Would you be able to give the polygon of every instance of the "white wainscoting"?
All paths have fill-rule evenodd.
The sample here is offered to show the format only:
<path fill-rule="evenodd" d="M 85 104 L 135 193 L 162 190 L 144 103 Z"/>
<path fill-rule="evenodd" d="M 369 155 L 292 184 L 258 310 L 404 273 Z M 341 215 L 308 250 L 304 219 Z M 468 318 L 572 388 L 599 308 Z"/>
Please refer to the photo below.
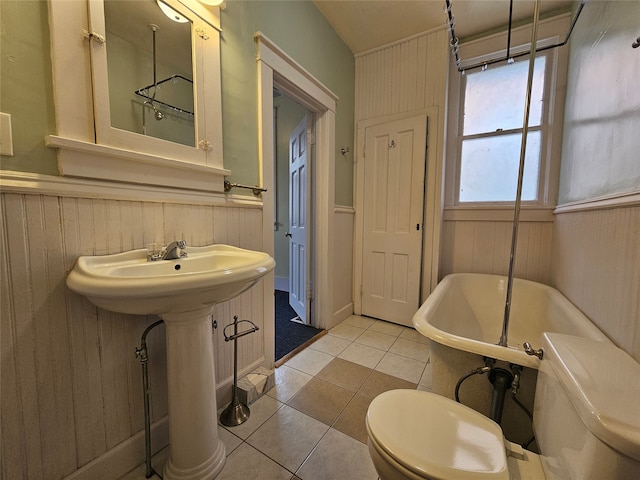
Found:
<path fill-rule="evenodd" d="M 448 32 L 442 27 L 372 50 L 356 55 L 356 86 L 355 91 L 356 121 L 381 117 L 418 110 L 439 104 L 444 108 L 443 100 L 446 99 L 447 66 L 449 57 L 448 44 Z"/>
<path fill-rule="evenodd" d="M 128 200 L 76 197 L 69 190 L 62 195 L 23 192 L 28 186 L 4 188 L 0 200 L 2 277 L 1 287 L 2 415 L 2 479 L 27 479 L 96 478 L 104 458 L 104 478 L 116 478 L 144 461 L 144 449 L 139 436 L 143 426 L 143 397 L 140 364 L 134 353 L 142 333 L 158 317 L 123 315 L 101 310 L 66 287 L 65 278 L 79 255 L 108 254 L 143 247 L 150 242 L 164 243 L 183 238 L 192 246 L 223 243 L 262 251 L 262 205 L 232 206 L 220 197 L 211 205 Z M 219 406 L 230 399 L 229 386 L 232 379 L 232 344 L 223 340 L 222 327 L 233 321 L 233 315 L 252 320 L 261 327 L 259 332 L 238 342 L 239 373 L 273 360 L 265 360 L 265 337 L 271 329 L 265 327 L 263 281 L 235 299 L 216 306 L 213 316 L 219 327 L 213 331 Z M 160 326 L 148 334 L 152 422 L 163 422 L 167 412 L 164 327 Z M 155 448 L 168 444 L 167 428 L 156 428 Z M 57 188 L 65 186 L 61 179 Z"/>
<path fill-rule="evenodd" d="M 640 362 L 640 197 L 637 193 L 635 203 L 629 202 L 625 205 L 598 205 L 594 202 L 587 203 L 580 208 L 560 208 L 556 210 L 553 237 L 553 250 L 551 274 L 552 285 L 558 289 L 613 341 Z"/>
<path fill-rule="evenodd" d="M 354 247 L 353 241 L 354 229 L 354 216 L 355 212 L 352 207 L 335 207 L 335 246 L 334 251 L 336 256 L 334 265 L 335 267 L 332 277 L 334 296 L 334 306 L 335 310 L 330 325 L 325 326 L 327 329 L 331 328 L 347 318 L 353 314 L 353 269 Z"/>
<path fill-rule="evenodd" d="M 451 273 L 483 273 L 504 275 L 508 274 L 512 234 L 512 212 L 505 209 L 482 212 L 463 210 L 447 210 L 444 216 L 440 271 L 440 278 Z M 523 212 L 519 226 L 514 275 L 518 277 L 546 284 L 550 282 L 550 267 L 553 221 L 550 208 L 533 212 Z"/>

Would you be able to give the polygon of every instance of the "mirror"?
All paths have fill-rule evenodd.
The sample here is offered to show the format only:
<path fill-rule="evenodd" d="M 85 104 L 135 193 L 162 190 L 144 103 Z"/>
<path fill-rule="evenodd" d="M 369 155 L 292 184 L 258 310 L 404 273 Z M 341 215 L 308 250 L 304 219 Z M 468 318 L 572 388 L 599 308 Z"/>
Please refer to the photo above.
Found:
<path fill-rule="evenodd" d="M 192 23 L 178 11 L 158 0 L 105 0 L 104 5 L 110 117 L 111 127 L 194 147 L 196 143 L 192 50 Z M 169 14 L 165 14 L 160 7 L 169 8 Z"/>
<path fill-rule="evenodd" d="M 61 175 L 207 192 L 224 190 L 224 177 L 231 173 L 223 167 L 222 110 L 220 67 L 220 27 L 219 8 L 206 6 L 198 0 L 160 0 L 189 20 L 181 25 L 164 18 L 156 0 L 53 0 L 48 2 L 49 10 L 57 134 L 46 136 L 46 145 L 58 149 L 58 164 Z M 153 22 L 158 26 L 156 41 L 156 83 L 153 78 L 153 31 L 147 26 Z M 118 44 L 136 45 L 132 52 L 117 49 Z M 173 135 L 183 127 L 183 133 L 168 140 L 159 136 Z M 156 121 L 154 108 L 163 113 Z M 134 32 L 138 33 L 138 40 L 127 37 Z M 124 92 L 123 100 L 118 100 L 117 91 Z M 159 101 L 177 108 L 170 110 Z M 156 132 L 155 128 L 164 128 L 164 134 Z M 169 37 L 177 29 L 183 33 Z M 194 112 L 193 117 L 179 110 Z"/>

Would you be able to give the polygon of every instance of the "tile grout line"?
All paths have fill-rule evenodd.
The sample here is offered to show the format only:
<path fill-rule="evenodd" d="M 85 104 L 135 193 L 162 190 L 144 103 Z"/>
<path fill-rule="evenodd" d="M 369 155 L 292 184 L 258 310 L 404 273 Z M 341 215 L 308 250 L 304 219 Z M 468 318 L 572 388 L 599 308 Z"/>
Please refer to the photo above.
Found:
<path fill-rule="evenodd" d="M 408 356 L 393 352 L 389 350 L 400 338 L 402 331 L 397 335 L 393 335 L 375 330 L 369 330 L 378 322 L 374 322 L 365 329 L 352 325 L 346 324 L 364 331 L 352 340 L 336 335 L 331 335 L 337 338 L 346 340 L 350 343 L 336 355 L 319 350 L 317 351 L 333 357 L 325 366 L 313 375 L 291 365 L 287 365 L 288 361 L 282 364 L 297 371 L 309 375 L 313 379 L 321 380 L 348 391 L 342 386 L 328 380 L 318 378 L 317 375 L 328 365 L 334 360 L 340 358 L 340 359 L 363 367 L 369 370 L 368 374 L 355 392 L 350 392 L 351 396 L 329 425 L 314 418 L 314 420 L 318 421 L 327 427 L 327 429 L 314 445 L 294 472 L 255 446 L 247 441 L 262 427 L 284 406 L 291 408 L 304 415 L 312 417 L 296 408 L 288 403 L 297 396 L 304 386 L 284 402 L 272 397 L 279 404 L 278 408 L 261 423 L 244 439 L 234 434 L 230 430 L 223 426 L 227 431 L 241 440 L 241 442 L 231 453 L 235 452 L 243 443 L 254 449 L 290 473 L 295 476 L 318 448 L 322 441 L 332 429 L 360 443 L 361 441 L 335 428 L 334 427 L 349 405 L 362 390 L 363 386 L 376 370 L 388 352 L 399 356 L 423 363 L 422 361 Z M 369 367 L 338 356 L 355 343 L 384 353 L 380 360 L 376 363 L 374 367 Z M 393 342 L 387 351 L 379 348 L 355 341 L 368 331 L 378 333 L 395 338 Z M 425 369 L 429 362 L 430 357 L 423 368 L 419 379 L 415 383 L 417 388 L 421 379 Z M 403 338 L 405 340 L 420 345 L 420 343 L 409 339 Z M 409 381 L 394 375 L 386 374 L 403 380 Z M 300 353 L 309 347 L 305 347 Z M 330 331 L 326 332 L 331 336 Z"/>

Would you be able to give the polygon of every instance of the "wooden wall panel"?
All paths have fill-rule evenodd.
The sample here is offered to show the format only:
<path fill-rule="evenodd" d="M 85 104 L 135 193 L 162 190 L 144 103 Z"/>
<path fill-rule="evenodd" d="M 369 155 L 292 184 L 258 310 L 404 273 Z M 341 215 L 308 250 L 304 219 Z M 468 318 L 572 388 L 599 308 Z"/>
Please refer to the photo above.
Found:
<path fill-rule="evenodd" d="M 552 271 L 552 283 L 621 348 L 640 361 L 640 205 L 623 207 L 562 213 L 555 216 Z"/>
<path fill-rule="evenodd" d="M 448 52 L 447 30 L 439 30 L 406 40 L 372 52 L 356 57 L 356 108 L 356 121 L 375 118 L 422 109 L 431 106 L 441 104 L 446 91 L 446 69 Z"/>
<path fill-rule="evenodd" d="M 262 246 L 262 210 L 258 207 L 238 207 L 63 197 L 33 194 L 3 193 L 0 198 L 2 238 L 0 244 L 2 258 L 1 309 L 2 478 L 6 480 L 23 479 L 61 479 L 104 455 L 143 430 L 143 395 L 140 363 L 135 354 L 143 330 L 158 318 L 154 316 L 123 315 L 98 309 L 83 297 L 70 291 L 64 282 L 79 255 L 108 254 L 144 247 L 151 242 L 162 244 L 184 237 L 190 245 L 202 245 L 218 242 L 259 250 Z M 234 314 L 263 326 L 263 289 L 260 283 L 237 298 L 215 307 L 214 316 L 220 327 L 212 333 L 217 362 L 216 371 L 218 384 L 228 383 L 232 376 L 232 346 L 222 338 L 222 327 L 231 322 Z M 163 325 L 148 334 L 152 421 L 158 421 L 167 415 L 165 338 Z M 262 327 L 260 332 L 239 340 L 239 369 L 264 360 Z"/>
<path fill-rule="evenodd" d="M 449 220 L 444 222 L 441 249 L 440 279 L 449 273 L 483 273 L 503 275 L 508 274 L 512 232 L 512 222 L 494 221 Z M 516 254 L 515 276 L 547 284 L 550 282 L 550 261 L 553 226 L 551 222 L 520 222 Z"/>
<path fill-rule="evenodd" d="M 335 263 L 336 267 L 332 280 L 334 293 L 334 314 L 332 319 L 327 323 L 326 328 L 328 329 L 333 327 L 353 313 L 353 273 L 354 247 L 353 243 L 354 227 L 354 211 L 350 208 L 337 208 L 335 212 L 335 245 L 334 250 L 336 257 Z"/>

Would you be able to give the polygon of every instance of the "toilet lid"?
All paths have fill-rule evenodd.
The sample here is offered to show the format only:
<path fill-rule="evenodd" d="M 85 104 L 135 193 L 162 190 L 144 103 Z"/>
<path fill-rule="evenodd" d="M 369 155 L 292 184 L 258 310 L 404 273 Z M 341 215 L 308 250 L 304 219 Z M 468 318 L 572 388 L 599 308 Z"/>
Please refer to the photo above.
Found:
<path fill-rule="evenodd" d="M 452 480 L 462 478 L 471 480 L 489 479 L 496 480 L 509 479 L 503 434 L 498 424 L 470 408 L 439 395 L 418 390 L 392 390 L 379 395 L 370 404 L 366 418 L 368 433 L 382 449 L 399 463 L 418 474 L 429 478 Z"/>

